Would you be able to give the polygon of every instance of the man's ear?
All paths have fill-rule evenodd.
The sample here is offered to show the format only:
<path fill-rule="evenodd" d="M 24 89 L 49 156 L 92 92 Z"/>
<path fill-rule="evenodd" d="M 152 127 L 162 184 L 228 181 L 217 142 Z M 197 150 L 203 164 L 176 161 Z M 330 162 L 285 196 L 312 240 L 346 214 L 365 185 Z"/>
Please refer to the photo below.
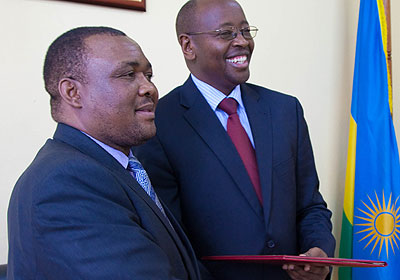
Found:
<path fill-rule="evenodd" d="M 71 106 L 75 108 L 81 108 L 82 106 L 82 102 L 80 94 L 80 90 L 79 90 L 81 85 L 78 81 L 68 78 L 65 78 L 61 79 L 58 86 L 59 92 L 64 102 Z"/>
<path fill-rule="evenodd" d="M 196 57 L 195 53 L 194 48 L 193 42 L 189 36 L 190 35 L 185 34 L 181 34 L 180 36 L 179 34 L 179 42 L 181 46 L 182 51 L 186 60 L 191 61 L 195 59 Z"/>

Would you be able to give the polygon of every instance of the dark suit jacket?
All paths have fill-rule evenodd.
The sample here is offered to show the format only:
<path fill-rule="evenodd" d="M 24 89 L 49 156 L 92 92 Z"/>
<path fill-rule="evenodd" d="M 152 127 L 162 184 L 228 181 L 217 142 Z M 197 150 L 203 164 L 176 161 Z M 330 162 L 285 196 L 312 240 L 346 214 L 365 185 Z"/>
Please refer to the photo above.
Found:
<path fill-rule="evenodd" d="M 198 257 L 211 255 L 252 254 L 298 254 L 316 246 L 322 248 L 328 255 L 333 256 L 335 241 L 331 233 L 331 214 L 318 190 L 319 185 L 308 131 L 301 106 L 295 98 L 250 84 L 241 85 L 242 96 L 254 138 L 264 205 L 260 205 L 246 170 L 231 140 L 207 102 L 189 78 L 184 84 L 171 92 L 159 101 L 156 113 L 157 136 L 134 151 L 145 167 L 158 193 L 174 213 L 183 223 Z M 205 264 L 216 279 L 287 279 L 287 274 L 281 268 L 257 264 L 244 264 L 220 262 L 206 262 Z"/>
<path fill-rule="evenodd" d="M 145 279 L 200 279 L 194 254 L 189 243 L 180 227 L 166 209 L 169 219 L 176 229 L 173 230 L 166 219 L 155 204 L 134 179 L 112 156 L 81 132 L 67 125 L 59 124 L 53 139 L 48 140 L 29 167 L 19 179 L 12 194 L 8 214 L 9 246 L 8 279 L 54 279 L 58 280 L 69 279 Z"/>

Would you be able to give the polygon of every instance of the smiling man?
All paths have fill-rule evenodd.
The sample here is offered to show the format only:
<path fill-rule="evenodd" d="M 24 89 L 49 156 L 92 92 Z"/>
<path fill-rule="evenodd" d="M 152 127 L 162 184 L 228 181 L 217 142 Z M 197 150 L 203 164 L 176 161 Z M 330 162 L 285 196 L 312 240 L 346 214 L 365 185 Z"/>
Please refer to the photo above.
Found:
<path fill-rule="evenodd" d="M 154 113 L 158 98 L 158 92 L 151 80 L 153 69 L 138 44 L 120 31 L 106 27 L 82 27 L 68 31 L 55 40 L 48 49 L 44 66 L 45 87 L 51 97 L 51 110 L 53 118 L 58 124 L 54 137 L 46 142 L 32 163 L 16 183 L 10 202 L 8 215 L 9 251 L 7 279 L 45 279 L 49 280 L 90 279 L 138 279 L 147 280 L 200 279 L 194 253 L 185 235 L 166 207 L 161 204 L 143 168 L 131 152 L 131 147 L 143 143 L 155 134 Z"/>
<path fill-rule="evenodd" d="M 186 3 L 178 13 L 176 24 L 177 35 L 187 66 L 191 73 L 187 81 L 161 99 L 156 111 L 157 134 L 153 139 L 138 148 L 135 152 L 144 165 L 156 187 L 158 193 L 184 225 L 194 248 L 199 258 L 212 255 L 222 255 L 305 254 L 311 256 L 333 256 L 335 241 L 332 235 L 331 214 L 319 191 L 319 185 L 309 136 L 301 105 L 296 98 L 245 82 L 249 79 L 249 66 L 254 48 L 254 38 L 258 29 L 248 22 L 240 5 L 234 0 L 193 0 Z M 329 271 L 328 267 L 284 265 L 280 267 L 254 263 L 238 263 L 207 261 L 204 263 L 213 277 L 218 280 L 313 279 L 325 279 Z"/>

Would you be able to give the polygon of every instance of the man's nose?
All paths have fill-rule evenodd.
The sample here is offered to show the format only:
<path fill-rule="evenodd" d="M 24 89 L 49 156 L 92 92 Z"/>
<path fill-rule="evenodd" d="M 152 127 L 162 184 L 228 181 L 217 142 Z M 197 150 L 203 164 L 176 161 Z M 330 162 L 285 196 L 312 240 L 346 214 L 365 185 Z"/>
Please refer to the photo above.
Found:
<path fill-rule="evenodd" d="M 143 74 L 142 73 L 138 94 L 141 96 L 155 96 L 157 99 L 158 97 L 158 93 L 157 89 L 153 83 Z"/>

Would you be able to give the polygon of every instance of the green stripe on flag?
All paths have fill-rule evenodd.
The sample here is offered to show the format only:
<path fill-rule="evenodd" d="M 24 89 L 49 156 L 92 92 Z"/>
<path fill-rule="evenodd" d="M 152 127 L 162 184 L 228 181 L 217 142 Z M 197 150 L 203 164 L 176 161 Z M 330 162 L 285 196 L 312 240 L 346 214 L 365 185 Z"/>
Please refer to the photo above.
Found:
<path fill-rule="evenodd" d="M 339 255 L 342 258 L 352 258 L 352 247 L 353 231 L 353 227 L 352 225 L 347 218 L 345 212 L 343 212 L 341 235 L 341 237 Z M 340 267 L 339 270 L 339 280 L 351 280 L 352 278 L 352 271 L 351 267 Z"/>

